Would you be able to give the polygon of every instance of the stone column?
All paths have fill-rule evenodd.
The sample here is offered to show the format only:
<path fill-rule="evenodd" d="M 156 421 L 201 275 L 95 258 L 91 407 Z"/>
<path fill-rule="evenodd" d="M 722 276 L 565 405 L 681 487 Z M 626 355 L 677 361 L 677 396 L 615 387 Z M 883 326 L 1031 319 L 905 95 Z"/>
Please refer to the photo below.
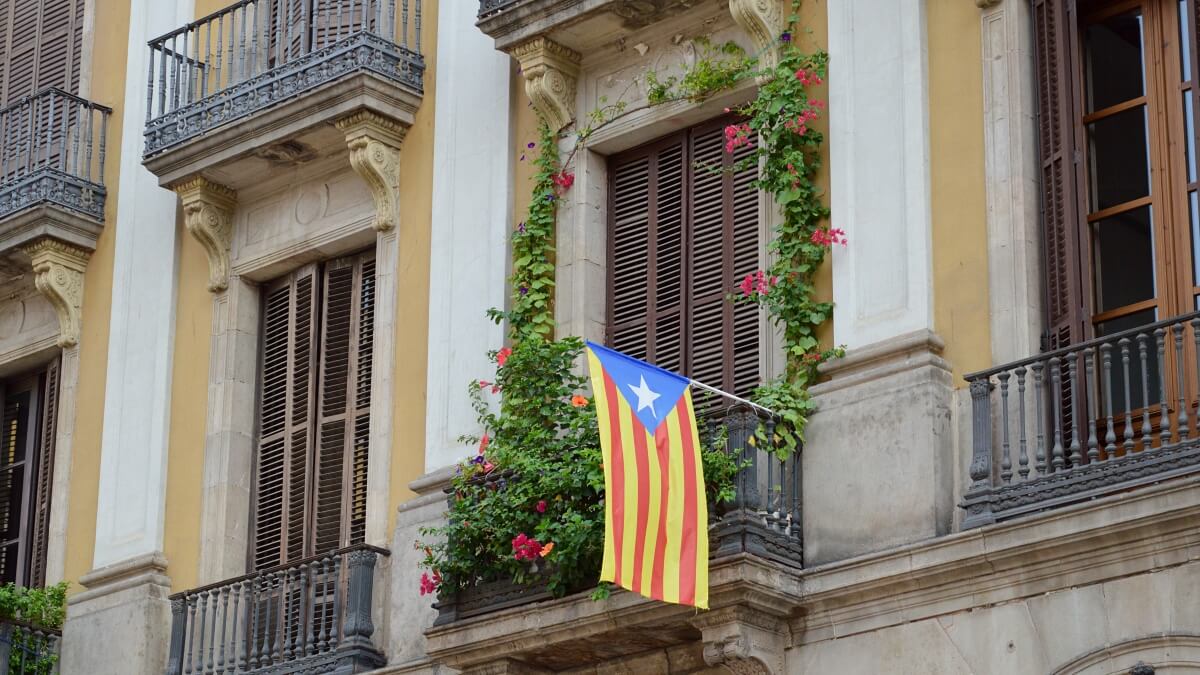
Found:
<path fill-rule="evenodd" d="M 805 554 L 807 564 L 826 562 L 946 533 L 952 521 L 954 461 L 950 419 L 953 396 L 950 369 L 941 358 L 942 342 L 934 331 L 930 197 L 926 17 L 925 0 L 850 0 L 829 4 L 831 206 L 836 226 L 846 230 L 851 245 L 833 250 L 834 342 L 847 345 L 848 357 L 828 365 L 829 382 L 812 389 L 819 409 L 807 434 L 804 456 Z M 849 517 L 830 519 L 830 513 L 844 513 Z"/>
<path fill-rule="evenodd" d="M 119 169 L 121 196 L 114 227 L 113 291 L 110 319 L 92 571 L 79 580 L 86 590 L 70 598 L 63 642 L 62 671 L 105 674 L 162 672 L 165 667 L 170 627 L 169 585 L 163 548 L 178 260 L 177 200 L 141 164 L 143 127 L 146 116 L 147 41 L 195 18 L 192 0 L 131 0 Z"/>

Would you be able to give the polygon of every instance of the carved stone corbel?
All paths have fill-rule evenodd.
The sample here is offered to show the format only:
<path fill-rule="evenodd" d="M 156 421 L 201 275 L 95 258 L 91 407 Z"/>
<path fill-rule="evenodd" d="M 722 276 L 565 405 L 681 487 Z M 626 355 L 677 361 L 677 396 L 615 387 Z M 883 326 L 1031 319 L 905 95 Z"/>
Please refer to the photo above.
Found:
<path fill-rule="evenodd" d="M 701 631 L 704 645 L 703 653 L 705 662 L 712 667 L 722 666 L 738 675 L 781 675 L 785 672 L 784 657 L 787 646 L 786 626 L 782 619 L 747 606 L 739 605 L 712 610 L 698 616 L 690 622 Z"/>
<path fill-rule="evenodd" d="M 407 130 L 405 126 L 387 117 L 363 110 L 337 120 L 336 125 L 345 135 L 350 154 L 350 161 L 353 168 L 367 183 L 372 194 L 376 211 L 374 227 L 379 233 L 394 229 L 399 221 L 399 183 L 400 149 Z"/>
<path fill-rule="evenodd" d="M 729 9 L 734 20 L 747 34 L 753 42 L 756 53 L 760 54 L 759 61 L 764 70 L 773 69 L 778 63 L 778 41 L 787 27 L 784 5 L 784 0 L 729 0 Z"/>
<path fill-rule="evenodd" d="M 236 201 L 236 193 L 229 188 L 212 182 L 205 178 L 196 176 L 172 185 L 172 189 L 179 195 L 183 209 L 185 227 L 199 242 L 206 251 L 209 265 L 209 277 L 208 290 L 213 293 L 227 289 L 229 276 L 229 252 L 233 226 L 232 217 Z"/>
<path fill-rule="evenodd" d="M 975 4 L 981 9 L 986 9 L 990 8 L 999 4 L 1003 0 L 975 0 Z"/>
<path fill-rule="evenodd" d="M 556 131 L 566 126 L 574 119 L 577 82 L 580 70 L 581 54 L 542 36 L 514 47 L 511 53 L 519 62 L 524 76 L 526 93 L 534 108 L 552 129 Z"/>
<path fill-rule="evenodd" d="M 31 258 L 35 286 L 49 301 L 55 310 L 59 321 L 60 332 L 57 344 L 64 349 L 77 345 L 79 340 L 84 275 L 91 252 L 50 238 L 43 237 L 23 246 L 22 251 Z"/>

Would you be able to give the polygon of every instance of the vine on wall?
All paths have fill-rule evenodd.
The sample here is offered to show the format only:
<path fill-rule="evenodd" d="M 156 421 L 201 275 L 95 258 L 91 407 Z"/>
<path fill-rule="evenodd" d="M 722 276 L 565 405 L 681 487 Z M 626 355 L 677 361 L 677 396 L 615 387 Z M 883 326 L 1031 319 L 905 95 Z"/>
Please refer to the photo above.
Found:
<path fill-rule="evenodd" d="M 422 593 L 450 593 L 490 581 L 545 584 L 556 596 L 594 583 L 604 544 L 603 472 L 594 407 L 578 369 L 584 347 L 579 337 L 555 337 L 553 247 L 558 199 L 573 187 L 572 159 L 596 130 L 631 112 L 624 101 L 604 102 L 577 131 L 575 148 L 560 162 L 556 133 L 542 124 L 540 138 L 523 149 L 536 167 L 528 213 L 512 234 L 513 266 L 509 309 L 488 311 L 492 319 L 507 326 L 509 345 L 490 354 L 497 367 L 494 379 L 473 382 L 468 389 L 484 435 L 461 439 L 478 446 L 474 457 L 457 467 L 447 526 L 424 530 Z M 809 89 L 824 82 L 827 58 L 823 52 L 804 54 L 788 31 L 778 37 L 778 65 L 766 70 L 736 45 L 701 42 L 701 57 L 684 75 L 661 78 L 651 71 L 644 76 L 649 107 L 677 100 L 702 101 L 749 78 L 758 78 L 757 96 L 735 110 L 744 121 L 725 129 L 727 152 L 752 144 L 757 151 L 733 170 L 759 165 L 756 187 L 772 195 L 781 215 L 770 248 L 772 263 L 764 270 L 748 270 L 738 288 L 730 290 L 730 301 L 761 304 L 779 328 L 787 358 L 785 372 L 755 390 L 754 400 L 780 414 L 776 440 L 782 452 L 790 452 L 800 442 L 812 405 L 806 388 L 816 380 L 818 365 L 842 354 L 841 348 L 821 349 L 816 332 L 831 317 L 832 303 L 815 300 L 815 276 L 831 246 L 847 243 L 843 231 L 825 225 L 829 215 L 816 181 L 824 138 L 811 124 L 825 110 L 823 101 L 809 97 Z M 733 478 L 739 467 L 718 438 L 702 451 L 707 493 L 716 503 L 733 498 Z M 798 21 L 794 11 L 789 23 L 794 29 Z"/>

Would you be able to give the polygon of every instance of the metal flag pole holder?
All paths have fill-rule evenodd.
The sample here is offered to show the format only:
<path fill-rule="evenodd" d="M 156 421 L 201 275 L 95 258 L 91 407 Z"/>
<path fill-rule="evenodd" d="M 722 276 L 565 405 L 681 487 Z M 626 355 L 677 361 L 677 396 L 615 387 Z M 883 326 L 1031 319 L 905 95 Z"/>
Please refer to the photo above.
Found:
<path fill-rule="evenodd" d="M 728 399 L 744 404 L 753 408 L 764 412 L 774 417 L 782 417 L 777 413 L 767 408 L 740 397 L 733 395 L 711 386 L 698 381 L 694 379 L 689 379 L 691 384 L 700 388 L 710 391 Z"/>

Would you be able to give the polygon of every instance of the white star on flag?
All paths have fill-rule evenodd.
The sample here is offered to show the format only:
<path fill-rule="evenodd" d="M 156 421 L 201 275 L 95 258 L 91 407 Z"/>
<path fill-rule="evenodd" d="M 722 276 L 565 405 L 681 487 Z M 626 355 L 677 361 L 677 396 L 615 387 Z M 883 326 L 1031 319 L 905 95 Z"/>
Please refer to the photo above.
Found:
<path fill-rule="evenodd" d="M 627 385 L 636 396 L 638 400 L 637 409 L 638 412 L 645 408 L 649 407 L 653 416 L 657 419 L 657 414 L 654 408 L 654 401 L 660 397 L 660 394 L 652 391 L 648 386 L 643 375 L 640 381 L 640 386 L 635 386 L 631 384 Z"/>

